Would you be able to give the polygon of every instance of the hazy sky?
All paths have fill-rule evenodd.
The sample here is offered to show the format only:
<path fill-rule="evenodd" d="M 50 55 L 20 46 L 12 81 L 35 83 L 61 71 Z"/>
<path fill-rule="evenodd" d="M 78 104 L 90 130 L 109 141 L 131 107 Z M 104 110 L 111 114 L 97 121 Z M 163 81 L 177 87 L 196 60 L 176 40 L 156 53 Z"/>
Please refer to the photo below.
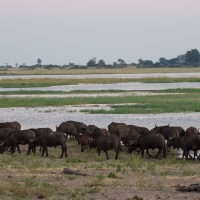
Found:
<path fill-rule="evenodd" d="M 97 57 L 97 60 L 102 59 L 109 65 L 120 58 L 124 60 L 128 63 L 137 62 L 139 58 L 151 60 L 155 62 L 161 57 L 169 59 L 185 53 L 189 50 L 196 48 L 200 51 L 200 0 L 98 0 L 0 0 L 0 65 L 8 64 L 14 66 L 14 63 L 31 65 L 36 64 L 38 58 L 42 59 L 42 64 L 57 64 L 62 65 L 71 62 L 84 65 L 93 57 Z"/>

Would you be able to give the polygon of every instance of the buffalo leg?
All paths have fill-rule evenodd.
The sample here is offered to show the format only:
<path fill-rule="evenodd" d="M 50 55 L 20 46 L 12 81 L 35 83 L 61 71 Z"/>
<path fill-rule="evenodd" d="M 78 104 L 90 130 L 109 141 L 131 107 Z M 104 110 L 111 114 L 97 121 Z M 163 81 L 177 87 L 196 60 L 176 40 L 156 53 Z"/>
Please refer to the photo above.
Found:
<path fill-rule="evenodd" d="M 185 157 L 187 161 L 188 159 L 189 151 L 186 149 L 185 152 Z"/>
<path fill-rule="evenodd" d="M 65 150 L 64 148 L 65 154 L 66 159 L 67 157 L 67 148 L 65 144 Z"/>
<path fill-rule="evenodd" d="M 20 148 L 18 143 L 16 146 L 19 153 L 21 153 Z"/>
<path fill-rule="evenodd" d="M 28 151 L 26 155 L 29 155 L 32 148 L 30 147 L 30 143 L 28 146 Z"/>
<path fill-rule="evenodd" d="M 164 158 L 166 158 L 166 147 L 163 147 L 162 151 L 163 151 Z"/>
<path fill-rule="evenodd" d="M 100 150 L 98 148 L 98 156 L 100 156 Z"/>
<path fill-rule="evenodd" d="M 62 152 L 60 158 L 62 158 L 64 153 L 64 147 L 60 147 L 62 148 Z"/>
<path fill-rule="evenodd" d="M 84 145 L 81 145 L 81 152 L 84 152 Z"/>
<path fill-rule="evenodd" d="M 152 158 L 153 158 L 153 156 L 149 154 L 149 149 L 146 149 L 146 154 Z M 143 154 L 144 154 L 144 153 L 143 152 Z"/>
<path fill-rule="evenodd" d="M 155 157 L 156 159 L 157 157 L 161 152 L 161 149 L 159 147 L 158 152 Z"/>
<path fill-rule="evenodd" d="M 107 160 L 109 159 L 108 155 L 107 150 L 103 151 L 105 152 Z"/>
<path fill-rule="evenodd" d="M 141 151 L 142 159 L 144 156 L 144 149 L 142 147 Z"/>
<path fill-rule="evenodd" d="M 118 157 L 119 151 L 116 151 L 115 161 L 116 159 L 117 161 Z"/>

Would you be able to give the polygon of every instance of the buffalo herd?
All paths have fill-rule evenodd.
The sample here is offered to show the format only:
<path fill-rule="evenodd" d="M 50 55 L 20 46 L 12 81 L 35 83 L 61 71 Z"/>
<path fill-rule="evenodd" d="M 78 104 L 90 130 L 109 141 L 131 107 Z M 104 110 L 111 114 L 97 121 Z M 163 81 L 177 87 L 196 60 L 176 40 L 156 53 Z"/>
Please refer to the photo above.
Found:
<path fill-rule="evenodd" d="M 95 125 L 87 125 L 82 122 L 72 121 L 66 121 L 57 126 L 55 132 L 50 128 L 32 128 L 24 130 L 21 130 L 21 126 L 19 122 L 16 121 L 12 122 L 4 122 L 0 123 L 0 153 L 4 153 L 6 151 L 10 151 L 12 155 L 17 150 L 20 154 L 20 145 L 28 145 L 27 154 L 34 153 L 36 152 L 36 147 L 40 147 L 40 150 L 42 157 L 45 153 L 48 157 L 48 147 L 55 147 L 60 146 L 62 151 L 60 157 L 61 159 L 64 155 L 67 159 L 67 147 L 66 143 L 67 139 L 76 140 L 81 147 L 81 153 L 87 148 L 95 148 L 99 156 L 102 149 L 105 153 L 107 159 L 109 159 L 108 150 L 114 149 L 116 154 L 114 159 L 118 159 L 119 151 L 125 151 L 131 153 L 135 151 L 139 154 L 141 153 L 142 159 L 144 156 L 144 151 L 149 157 L 153 157 L 148 150 L 152 149 L 156 149 L 156 154 L 154 157 L 156 158 L 160 155 L 165 158 L 168 151 L 172 148 L 182 149 L 182 158 L 188 159 L 191 158 L 195 160 L 196 156 L 199 160 L 198 150 L 200 150 L 200 134 L 196 127 L 190 127 L 185 130 L 181 127 L 177 126 L 169 126 L 171 125 L 159 126 L 155 125 L 150 131 L 148 128 L 134 125 L 129 125 L 122 123 L 113 122 L 108 125 L 108 129 L 100 128 Z M 193 158 L 190 154 L 190 151 L 194 151 Z M 121 149 L 123 144 L 123 150 Z"/>

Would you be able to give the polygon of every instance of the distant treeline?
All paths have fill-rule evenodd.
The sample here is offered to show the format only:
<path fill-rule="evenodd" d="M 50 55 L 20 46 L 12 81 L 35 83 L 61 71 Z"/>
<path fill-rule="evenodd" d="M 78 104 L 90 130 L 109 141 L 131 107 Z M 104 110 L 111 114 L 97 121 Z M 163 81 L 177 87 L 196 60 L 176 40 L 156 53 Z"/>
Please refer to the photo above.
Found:
<path fill-rule="evenodd" d="M 114 64 L 106 64 L 106 62 L 102 59 L 101 58 L 98 62 L 96 57 L 94 57 L 87 62 L 86 65 L 78 65 L 74 63 L 70 63 L 66 65 L 51 65 L 53 64 L 46 65 L 42 65 L 42 61 L 39 57 L 37 60 L 37 64 L 31 66 L 27 66 L 24 62 L 23 65 L 21 65 L 15 64 L 15 67 L 30 69 L 41 68 L 50 69 L 54 68 L 65 69 L 84 69 L 92 67 L 103 68 L 121 68 L 129 66 L 135 66 L 139 68 L 150 68 L 169 67 L 173 68 L 178 67 L 200 67 L 200 54 L 198 50 L 196 49 L 190 49 L 192 50 L 188 51 L 184 54 L 178 55 L 177 57 L 169 59 L 162 57 L 156 62 L 155 63 L 151 60 L 145 60 L 140 58 L 137 63 L 131 63 L 127 64 L 123 59 L 119 59 L 115 62 L 112 63 Z M 11 66 L 6 63 L 6 65 L 4 66 L 0 66 L 0 68 L 4 68 L 5 69 L 14 67 L 12 66 Z"/>

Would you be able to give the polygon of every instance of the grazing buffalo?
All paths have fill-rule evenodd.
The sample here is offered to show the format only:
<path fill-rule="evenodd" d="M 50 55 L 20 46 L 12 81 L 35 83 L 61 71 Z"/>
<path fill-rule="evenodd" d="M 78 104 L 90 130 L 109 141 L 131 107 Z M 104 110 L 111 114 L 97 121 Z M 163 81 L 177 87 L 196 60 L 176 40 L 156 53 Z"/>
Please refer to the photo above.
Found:
<path fill-rule="evenodd" d="M 199 135 L 199 130 L 198 132 L 197 128 L 193 127 L 190 127 L 186 129 L 186 135 Z"/>
<path fill-rule="evenodd" d="M 74 140 L 74 138 L 77 134 L 77 130 L 74 124 L 70 122 L 63 122 L 57 127 L 56 125 L 56 131 L 59 132 L 65 133 L 67 136 L 68 137 L 69 135 L 71 139 Z"/>
<path fill-rule="evenodd" d="M 81 144 L 81 152 L 84 152 L 84 148 L 85 146 L 85 150 L 89 145 L 90 141 L 90 136 L 89 138 L 88 134 L 83 134 L 85 135 L 76 135 L 75 137 L 78 142 L 78 144 Z"/>
<path fill-rule="evenodd" d="M 186 160 L 188 159 L 189 151 L 192 150 L 194 151 L 194 156 L 193 160 L 195 160 L 195 156 L 199 157 L 197 155 L 197 150 L 200 150 L 200 140 L 199 136 L 190 134 L 186 135 L 185 135 L 178 138 L 174 138 L 174 139 L 168 141 L 167 146 L 172 146 L 174 148 L 181 148 L 183 151 L 183 159 L 185 155 Z"/>
<path fill-rule="evenodd" d="M 143 134 L 140 136 L 135 140 L 130 142 L 129 146 L 128 147 L 128 152 L 130 153 L 134 150 L 139 147 L 141 151 L 142 157 L 143 159 L 144 155 L 144 151 L 145 149 L 148 156 L 152 157 L 149 153 L 149 149 L 154 149 L 158 148 L 158 152 L 155 157 L 156 158 L 163 150 L 164 158 L 166 157 L 166 153 L 165 138 L 160 134 L 156 134 L 150 131 L 149 133 Z"/>
<path fill-rule="evenodd" d="M 121 138 L 123 139 L 121 139 L 126 148 L 127 148 L 129 143 L 130 143 L 130 141 L 136 140 L 141 134 L 140 135 L 137 131 L 136 133 L 136 129 L 134 132 L 134 128 L 131 133 L 125 137 L 125 136 Z"/>
<path fill-rule="evenodd" d="M 16 130 L 20 130 L 21 128 L 21 126 L 19 122 L 15 121 L 13 122 L 1 122 L 0 125 L 0 129 L 5 128 L 11 128 Z"/>
<path fill-rule="evenodd" d="M 35 138 L 37 138 L 40 134 L 45 133 L 50 133 L 54 131 L 50 128 L 31 128 L 30 130 L 34 132 L 35 134 Z M 33 150 L 35 154 L 36 151 L 36 147 L 33 145 L 32 144 L 33 147 L 32 152 Z M 39 152 L 41 152 L 42 147 L 40 147 Z M 31 149 L 31 146 L 30 147 Z"/>
<path fill-rule="evenodd" d="M 113 134 L 109 135 L 102 135 L 98 138 L 97 143 L 97 147 L 98 155 L 100 156 L 101 149 L 102 151 L 103 149 L 106 155 L 106 158 L 109 159 L 107 151 L 113 149 L 114 149 L 116 153 L 115 160 L 119 159 L 118 158 L 119 151 L 121 150 L 119 137 L 117 135 Z"/>
<path fill-rule="evenodd" d="M 9 133 L 15 130 L 11 128 L 3 128 L 1 129 L 0 130 L 0 141 L 3 142 L 6 138 Z M 6 149 L 10 148 L 5 146 L 0 146 L 0 153 L 2 153 L 6 151 Z M 18 146 L 17 147 L 18 149 Z"/>
<path fill-rule="evenodd" d="M 74 124 L 78 134 L 84 134 L 87 127 L 87 125 L 82 122 L 72 121 L 66 121 Z"/>
<path fill-rule="evenodd" d="M 35 133 L 32 131 L 28 129 L 26 130 L 18 130 L 18 131 L 16 130 L 9 132 L 7 136 L 3 142 L 1 142 L 0 146 L 4 146 L 8 147 L 10 146 L 12 147 L 11 152 L 12 155 L 15 151 L 15 146 L 16 148 L 19 144 L 26 145 L 24 144 L 29 144 L 29 139 L 34 139 L 35 137 Z M 18 149 L 19 153 L 21 153 L 20 149 Z"/>
<path fill-rule="evenodd" d="M 55 147 L 55 148 L 60 145 L 62 149 L 62 152 L 60 158 L 62 158 L 64 153 L 65 153 L 65 157 L 67 157 L 67 153 L 66 138 L 66 134 L 65 134 L 61 132 L 53 132 L 49 133 L 44 133 L 40 134 L 37 138 L 29 140 L 32 147 L 35 146 L 41 146 L 43 150 L 42 151 L 42 157 L 44 154 L 46 150 L 46 156 L 48 156 L 48 148 L 46 147 Z M 29 150 L 28 155 L 30 152 Z"/>

